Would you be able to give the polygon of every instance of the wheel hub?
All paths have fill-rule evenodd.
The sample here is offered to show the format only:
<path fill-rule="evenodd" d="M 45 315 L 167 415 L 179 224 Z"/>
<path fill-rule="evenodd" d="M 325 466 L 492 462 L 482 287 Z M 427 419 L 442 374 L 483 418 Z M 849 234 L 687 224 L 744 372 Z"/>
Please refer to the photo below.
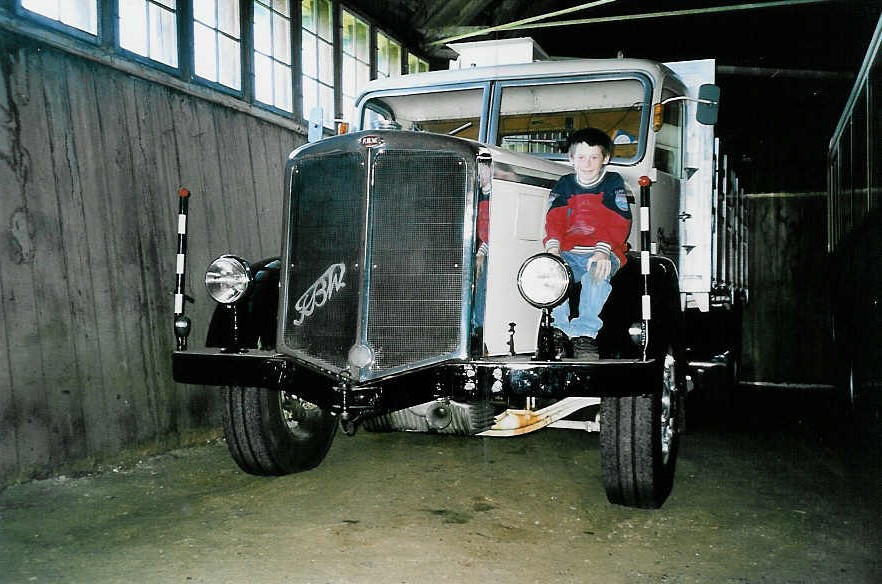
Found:
<path fill-rule="evenodd" d="M 660 426 L 662 455 L 665 463 L 668 462 L 677 431 L 676 424 L 676 394 L 677 390 L 676 381 L 676 362 L 672 354 L 666 354 L 664 362 L 661 402 L 661 422 Z"/>

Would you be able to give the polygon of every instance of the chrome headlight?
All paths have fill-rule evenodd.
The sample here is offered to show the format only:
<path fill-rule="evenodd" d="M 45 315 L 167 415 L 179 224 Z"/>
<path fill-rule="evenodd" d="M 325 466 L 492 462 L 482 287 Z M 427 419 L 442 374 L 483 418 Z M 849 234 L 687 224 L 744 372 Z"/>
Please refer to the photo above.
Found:
<path fill-rule="evenodd" d="M 216 302 L 223 304 L 232 304 L 237 302 L 247 294 L 251 286 L 252 280 L 251 266 L 246 261 L 231 255 L 223 255 L 212 262 L 205 273 L 205 284 L 209 293 Z"/>
<path fill-rule="evenodd" d="M 526 301 L 537 308 L 553 307 L 559 304 L 566 298 L 572 278 L 570 268 L 560 257 L 547 253 L 541 253 L 527 259 L 520 268 L 517 281 L 519 292 Z"/>

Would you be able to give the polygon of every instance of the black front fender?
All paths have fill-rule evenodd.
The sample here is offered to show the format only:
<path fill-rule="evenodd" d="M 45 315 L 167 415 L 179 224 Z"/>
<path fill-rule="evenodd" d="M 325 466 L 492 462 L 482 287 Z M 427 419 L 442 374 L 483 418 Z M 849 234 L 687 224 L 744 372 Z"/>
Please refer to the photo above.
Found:
<path fill-rule="evenodd" d="M 600 316 L 604 324 L 597 339 L 603 354 L 611 357 L 636 358 L 641 352 L 635 345 L 628 331 L 631 326 L 642 321 L 642 298 L 645 287 L 638 253 L 629 253 L 627 262 L 612 279 L 612 290 Z M 650 256 L 649 288 L 651 315 L 648 355 L 660 356 L 668 349 L 668 342 L 680 342 L 680 304 L 679 281 L 676 267 L 671 260 L 662 256 Z"/>
<path fill-rule="evenodd" d="M 276 337 L 279 291 L 279 278 L 281 263 L 279 258 L 272 258 L 252 264 L 253 286 L 248 295 L 235 305 L 217 305 L 210 323 L 206 340 L 206 347 L 224 347 L 275 348 Z"/>

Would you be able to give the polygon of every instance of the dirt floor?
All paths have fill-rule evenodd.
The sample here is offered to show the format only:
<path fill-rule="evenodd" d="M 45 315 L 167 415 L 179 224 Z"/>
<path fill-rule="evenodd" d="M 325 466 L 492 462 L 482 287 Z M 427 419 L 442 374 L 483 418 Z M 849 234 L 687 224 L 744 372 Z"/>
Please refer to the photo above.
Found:
<path fill-rule="evenodd" d="M 550 429 L 515 439 L 441 437 L 417 434 L 359 434 L 351 438 L 339 433 L 326 461 L 312 472 L 280 478 L 258 478 L 239 472 L 219 439 L 82 477 L 53 479 L 12 486 L 0 493 L 0 582 L 160 583 L 283 582 L 312 583 L 553 582 L 622 583 L 882 583 L 882 449 L 877 439 L 853 443 L 847 426 L 829 419 L 830 405 L 824 396 L 745 394 L 731 404 L 729 421 L 704 422 L 683 437 L 673 495 L 661 510 L 641 511 L 609 505 L 603 493 L 597 435 Z"/>

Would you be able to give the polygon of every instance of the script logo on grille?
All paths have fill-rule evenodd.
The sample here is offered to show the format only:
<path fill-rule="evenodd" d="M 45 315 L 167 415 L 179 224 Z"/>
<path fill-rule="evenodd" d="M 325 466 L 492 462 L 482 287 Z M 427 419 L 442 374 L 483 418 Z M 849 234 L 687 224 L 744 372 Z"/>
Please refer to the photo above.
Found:
<path fill-rule="evenodd" d="M 300 316 L 291 322 L 295 325 L 300 325 L 319 308 L 325 305 L 335 293 L 346 285 L 343 280 L 346 269 L 344 263 L 338 263 L 330 266 L 320 277 L 295 303 L 294 309 Z"/>

